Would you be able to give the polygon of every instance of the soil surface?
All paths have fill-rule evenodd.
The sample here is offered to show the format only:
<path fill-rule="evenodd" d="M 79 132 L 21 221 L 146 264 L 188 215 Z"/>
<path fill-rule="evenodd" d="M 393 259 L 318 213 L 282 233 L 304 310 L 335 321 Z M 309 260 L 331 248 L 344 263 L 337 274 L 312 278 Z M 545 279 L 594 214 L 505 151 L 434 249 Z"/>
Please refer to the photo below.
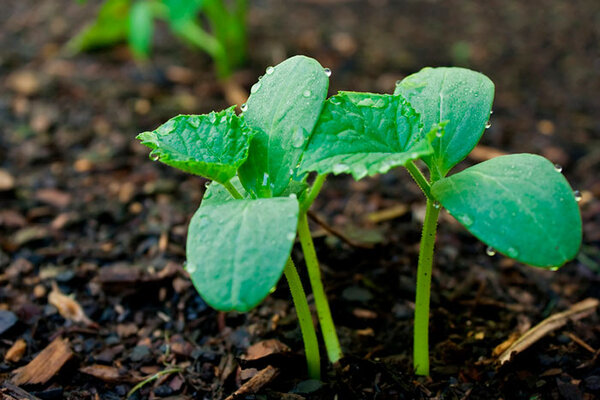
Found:
<path fill-rule="evenodd" d="M 332 69 L 331 93 L 341 90 L 392 92 L 395 81 L 425 66 L 460 65 L 484 72 L 496 83 L 496 98 L 491 123 L 478 150 L 464 165 L 505 153 L 529 152 L 543 155 L 563 167 L 563 173 L 580 193 L 585 239 L 579 256 L 556 272 L 525 266 L 499 255 L 488 256 L 484 247 L 445 212 L 441 217 L 432 286 L 431 325 L 431 378 L 415 377 L 411 365 L 415 275 L 424 199 L 403 169 L 358 182 L 344 176 L 330 178 L 312 210 L 337 230 L 372 248 L 353 247 L 313 225 L 326 288 L 346 356 L 337 367 L 328 366 L 322 382 L 306 381 L 300 333 L 285 281 L 258 308 L 246 314 L 214 312 L 198 297 L 182 268 L 187 223 L 202 198 L 205 181 L 148 160 L 148 150 L 134 141 L 135 134 L 155 127 L 178 113 L 203 113 L 229 106 L 206 56 L 175 41 L 163 26 L 159 27 L 152 60 L 142 66 L 133 62 L 126 47 L 66 58 L 61 47 L 93 16 L 99 2 L 82 5 L 70 0 L 10 0 L 3 3 L 0 18 L 0 350 L 0 391 L 6 398 L 75 399 L 120 399 L 144 379 L 159 374 L 133 394 L 132 398 L 224 399 L 259 372 L 266 382 L 258 392 L 238 398 L 255 399 L 591 399 L 600 397 L 600 329 L 598 312 L 594 309 L 550 332 L 501 367 L 496 362 L 500 350 L 536 324 L 588 298 L 600 299 L 600 3 L 596 0 L 528 2 L 513 0 L 467 1 L 305 0 L 296 2 L 268 0 L 253 1 L 248 21 L 251 34 L 248 66 L 234 77 L 247 90 L 266 67 L 295 54 L 308 54 Z M 298 247 L 293 252 L 303 278 L 307 278 Z M 392 211 L 392 215 L 373 223 L 381 210 Z M 250 348 L 258 360 L 245 360 Z M 273 338 L 259 349 L 251 345 Z"/>

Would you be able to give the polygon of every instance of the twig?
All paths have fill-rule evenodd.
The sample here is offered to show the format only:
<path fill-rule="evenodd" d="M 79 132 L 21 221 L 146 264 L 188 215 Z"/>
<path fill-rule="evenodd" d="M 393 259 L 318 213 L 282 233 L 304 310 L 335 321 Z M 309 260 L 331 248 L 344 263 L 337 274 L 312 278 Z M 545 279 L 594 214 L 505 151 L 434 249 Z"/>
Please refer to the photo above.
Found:
<path fill-rule="evenodd" d="M 336 236 L 345 243 L 353 247 L 361 248 L 366 249 L 372 249 L 374 245 L 356 241 L 356 240 L 350 238 L 342 232 L 326 223 L 322 218 L 312 211 L 310 210 L 306 213 L 311 219 L 319 225 L 326 231 L 332 235 Z"/>
<path fill-rule="evenodd" d="M 598 351 L 597 350 L 590 346 L 590 345 L 574 334 L 568 331 L 567 335 L 572 341 L 576 343 L 583 348 L 593 354 L 594 354 Z"/>
<path fill-rule="evenodd" d="M 272 381 L 279 373 L 279 369 L 269 365 L 269 366 L 260 371 L 237 390 L 231 395 L 224 400 L 234 400 L 243 395 L 248 394 L 253 394 L 259 391 L 263 387 Z"/>
<path fill-rule="evenodd" d="M 574 321 L 588 316 L 595 311 L 599 303 L 598 299 L 589 298 L 575 304 L 565 311 L 551 316 L 547 318 L 526 332 L 498 357 L 497 362 L 501 365 L 510 360 L 512 355 L 520 353 L 535 343 L 546 335 L 564 326 L 569 320 Z"/>

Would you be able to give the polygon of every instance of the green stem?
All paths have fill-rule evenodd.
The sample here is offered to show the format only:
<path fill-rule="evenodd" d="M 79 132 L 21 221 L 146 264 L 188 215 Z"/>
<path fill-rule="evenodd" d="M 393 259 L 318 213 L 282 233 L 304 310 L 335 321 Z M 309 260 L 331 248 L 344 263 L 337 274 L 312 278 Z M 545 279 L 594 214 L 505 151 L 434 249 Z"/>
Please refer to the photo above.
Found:
<path fill-rule="evenodd" d="M 406 165 L 407 170 L 428 199 L 432 199 L 431 191 L 431 187 L 429 183 L 419 168 L 415 165 L 413 161 L 409 161 Z"/>
<path fill-rule="evenodd" d="M 342 357 L 342 353 L 331 314 L 330 309 L 322 283 L 318 260 L 309 228 L 307 215 L 304 211 L 300 216 L 298 226 L 298 231 L 300 240 L 306 263 L 315 303 L 323 337 L 330 362 L 335 363 Z"/>
<path fill-rule="evenodd" d="M 230 181 L 226 181 L 228 182 L 222 184 L 232 196 L 235 199 L 243 199 L 243 197 Z"/>
<path fill-rule="evenodd" d="M 311 379 L 320 379 L 320 357 L 317 337 L 312 318 L 304 290 L 302 286 L 300 278 L 291 258 L 287 262 L 284 271 L 289 286 L 299 322 L 305 348 L 305 352 L 307 363 L 308 374 Z"/>
<path fill-rule="evenodd" d="M 323 185 L 326 179 L 326 174 L 322 175 L 317 175 L 317 176 L 307 196 L 302 202 L 300 206 L 300 214 L 305 213 L 310 207 L 320 192 Z"/>
<path fill-rule="evenodd" d="M 433 253 L 436 235 L 437 226 L 437 222 L 440 210 L 435 204 L 433 200 L 428 199 L 426 205 L 426 211 L 420 247 L 418 265 L 414 324 L 414 334 L 413 353 L 414 359 L 413 363 L 416 375 L 429 375 L 429 349 L 428 338 L 430 295 L 431 278 L 433 259 Z"/>

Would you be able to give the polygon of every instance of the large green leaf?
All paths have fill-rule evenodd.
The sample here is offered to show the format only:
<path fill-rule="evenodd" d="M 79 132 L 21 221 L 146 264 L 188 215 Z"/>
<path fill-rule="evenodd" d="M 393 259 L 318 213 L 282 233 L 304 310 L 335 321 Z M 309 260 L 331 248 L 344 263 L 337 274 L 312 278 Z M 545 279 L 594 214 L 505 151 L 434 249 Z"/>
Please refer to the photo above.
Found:
<path fill-rule="evenodd" d="M 223 183 L 235 176 L 237 169 L 248 158 L 249 143 L 254 133 L 234 112 L 234 106 L 217 113 L 213 112 L 207 115 L 182 115 L 172 118 L 154 131 L 141 133 L 137 137 L 143 144 L 153 149 L 151 157 L 176 168 Z"/>
<path fill-rule="evenodd" d="M 494 95 L 494 86 L 491 80 L 481 73 L 461 68 L 424 68 L 418 73 L 408 76 L 398 84 L 394 93 L 403 95 L 422 117 L 423 127 L 426 132 L 437 124 L 448 121 L 445 127 L 443 136 L 435 139 L 433 143 L 434 153 L 424 158 L 433 175 L 439 177 L 445 176 L 450 169 L 467 156 L 479 141 L 489 119 Z"/>
<path fill-rule="evenodd" d="M 302 56 L 295 56 L 274 67 L 269 67 L 265 75 L 253 87 L 244 112 L 245 119 L 248 125 L 259 132 L 252 141 L 248 160 L 239 170 L 240 179 L 245 188 L 256 196 L 261 197 L 277 196 L 282 194 L 296 173 L 299 161 L 311 135 L 326 98 L 328 86 L 328 75 L 316 60 Z"/>
<path fill-rule="evenodd" d="M 431 153 L 432 149 L 428 139 L 421 132 L 420 117 L 405 99 L 399 95 L 385 95 L 351 92 L 342 92 L 328 99 L 304 155 L 301 168 L 304 171 L 317 171 L 321 174 L 330 173 L 351 173 L 355 179 L 360 179 L 367 175 L 386 172 L 391 168 Z"/>
<path fill-rule="evenodd" d="M 205 301 L 214 308 L 223 311 L 235 310 L 243 312 L 252 309 L 266 297 L 279 280 L 291 251 L 296 234 L 299 207 L 296 198 L 280 198 L 233 200 L 218 204 L 214 202 L 203 203 L 191 220 L 187 240 L 187 262 L 186 267 L 196 288 Z"/>
<path fill-rule="evenodd" d="M 519 154 L 498 157 L 476 165 L 433 184 L 432 189 L 433 196 L 474 235 L 493 248 L 510 257 L 531 265 L 543 267 L 557 267 L 575 257 L 581 244 L 582 232 L 580 212 L 572 190 L 565 178 L 549 161 L 540 156 L 528 154 Z"/>
<path fill-rule="evenodd" d="M 128 35 L 129 44 L 136 57 L 141 58 L 146 58 L 150 52 L 154 28 L 154 17 L 151 3 L 142 0 L 138 0 L 133 5 L 129 16 Z"/>

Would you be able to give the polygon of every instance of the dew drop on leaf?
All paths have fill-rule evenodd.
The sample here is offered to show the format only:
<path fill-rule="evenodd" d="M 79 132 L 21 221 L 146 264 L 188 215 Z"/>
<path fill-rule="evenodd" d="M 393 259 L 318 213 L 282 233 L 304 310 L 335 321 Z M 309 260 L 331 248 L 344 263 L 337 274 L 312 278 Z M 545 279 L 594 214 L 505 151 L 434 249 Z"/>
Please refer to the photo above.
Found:
<path fill-rule="evenodd" d="M 491 115 L 495 112 L 493 110 L 490 110 L 490 115 Z"/>
<path fill-rule="evenodd" d="M 210 123 L 214 123 L 213 124 L 216 122 L 216 118 L 217 118 L 215 113 L 213 112 L 212 111 L 209 115 L 209 119 Z"/>
<path fill-rule="evenodd" d="M 438 129 L 436 132 L 435 136 L 439 138 L 442 137 L 443 133 L 442 134 L 442 130 Z"/>
<path fill-rule="evenodd" d="M 326 75 L 326 76 L 330 77 L 332 73 L 331 69 L 329 68 L 324 68 L 324 72 Z"/>
<path fill-rule="evenodd" d="M 188 262 L 186 262 L 185 267 L 184 267 L 189 274 L 193 274 L 196 270 L 196 265 L 192 263 Z"/>
<path fill-rule="evenodd" d="M 306 89 L 303 93 L 303 96 L 308 98 L 309 97 L 311 96 L 311 91 L 307 89 L 307 91 Z"/>
<path fill-rule="evenodd" d="M 286 235 L 287 240 L 294 240 L 296 235 L 295 236 L 295 232 L 291 232 Z"/>
<path fill-rule="evenodd" d="M 297 197 L 295 193 L 291 193 L 288 197 L 292 199 L 297 199 Z"/>
<path fill-rule="evenodd" d="M 415 152 L 414 152 L 410 154 L 410 157 L 413 159 L 417 159 L 419 156 L 419 154 Z"/>
<path fill-rule="evenodd" d="M 486 249 L 486 254 L 491 257 L 492 255 L 493 257 L 496 253 L 496 251 L 493 247 L 489 246 Z"/>
<path fill-rule="evenodd" d="M 159 154 L 157 153 L 150 153 L 149 158 L 153 161 L 158 161 L 160 158 Z"/>
<path fill-rule="evenodd" d="M 206 183 L 205 181 L 204 187 L 208 189 L 211 183 L 211 181 L 207 181 Z"/>
<path fill-rule="evenodd" d="M 374 101 L 372 99 L 368 98 L 365 98 L 361 100 L 357 103 L 357 107 L 358 106 L 370 107 L 374 105 Z"/>
<path fill-rule="evenodd" d="M 462 224 L 466 226 L 471 226 L 473 223 L 473 219 L 469 216 L 465 214 L 461 216 L 460 215 L 459 219 Z"/>
<path fill-rule="evenodd" d="M 269 75 L 273 74 L 274 70 L 274 67 L 272 66 L 268 66 L 270 67 L 267 67 L 265 72 L 266 72 L 267 75 Z"/>
<path fill-rule="evenodd" d="M 556 171 L 560 173 L 561 171 L 562 173 L 562 166 L 558 165 L 560 164 L 555 164 L 554 167 Z"/>
<path fill-rule="evenodd" d="M 262 83 L 258 82 L 251 87 L 251 94 L 255 94 L 260 88 Z"/>
<path fill-rule="evenodd" d="M 486 129 L 489 129 L 492 125 L 490 121 L 488 121 L 485 126 Z"/>
<path fill-rule="evenodd" d="M 438 201 L 434 201 L 433 206 L 434 208 L 438 209 L 442 206 L 441 205 Z"/>
<path fill-rule="evenodd" d="M 582 200 L 582 195 L 580 191 L 579 190 L 575 190 L 573 193 L 576 201 L 579 202 Z"/>
<path fill-rule="evenodd" d="M 303 146 L 305 142 L 305 137 L 302 128 L 298 128 L 294 134 L 292 138 L 292 146 L 296 148 L 299 148 Z"/>
<path fill-rule="evenodd" d="M 264 173 L 263 177 L 262 186 L 267 186 L 269 179 L 269 175 L 268 173 Z"/>
<path fill-rule="evenodd" d="M 245 104 L 242 104 L 241 109 L 242 112 L 244 112 L 248 110 L 248 106 L 247 103 L 243 103 Z"/>
<path fill-rule="evenodd" d="M 507 250 L 507 255 L 512 258 L 516 258 L 519 254 L 517 250 L 515 248 L 511 247 Z"/>

